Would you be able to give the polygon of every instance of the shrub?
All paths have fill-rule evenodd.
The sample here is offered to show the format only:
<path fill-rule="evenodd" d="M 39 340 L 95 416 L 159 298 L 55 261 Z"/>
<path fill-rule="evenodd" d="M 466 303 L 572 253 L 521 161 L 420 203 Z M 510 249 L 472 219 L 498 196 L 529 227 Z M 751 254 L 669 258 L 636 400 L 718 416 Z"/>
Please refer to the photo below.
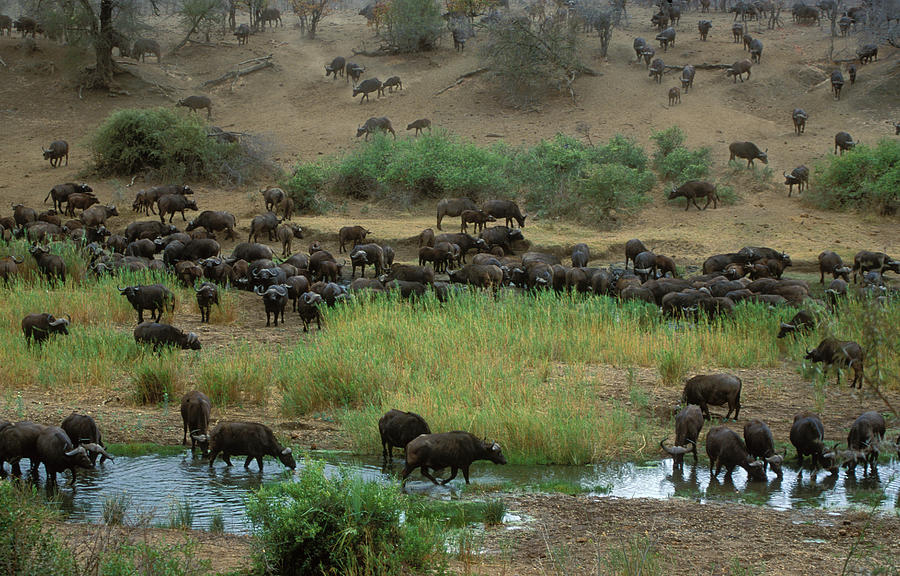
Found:
<path fill-rule="evenodd" d="M 123 524 L 127 510 L 132 502 L 130 498 L 124 491 L 116 494 L 107 496 L 103 502 L 102 516 L 105 524 L 109 526 L 118 526 Z"/>
<path fill-rule="evenodd" d="M 126 175 L 147 172 L 155 179 L 164 181 L 205 180 L 216 182 L 239 183 L 256 174 L 264 167 L 263 151 L 253 150 L 251 144 L 221 142 L 208 136 L 205 124 L 199 117 L 164 108 L 149 109 L 128 109 L 115 112 L 108 117 L 92 137 L 90 144 L 93 152 L 96 170 L 103 176 Z"/>
<path fill-rule="evenodd" d="M 439 568 L 443 557 L 442 542 L 437 532 L 427 523 L 401 522 L 401 515 L 407 508 L 407 502 L 395 487 L 366 481 L 345 471 L 328 478 L 322 462 L 308 462 L 295 481 L 266 486 L 249 497 L 247 510 L 254 527 L 257 547 L 255 557 L 258 570 L 287 576 L 324 573 L 357 574 L 403 574 L 410 568 L 421 571 Z"/>
<path fill-rule="evenodd" d="M 614 574 L 622 576 L 652 576 L 663 574 L 660 555 L 655 543 L 645 539 L 635 538 L 630 541 L 622 544 L 620 548 L 612 549 L 598 559 L 598 572 L 604 574 Z"/>
<path fill-rule="evenodd" d="M 400 52 L 416 52 L 434 49 L 437 42 L 444 30 L 444 22 L 442 18 L 439 4 L 432 0 L 391 0 L 386 19 L 387 27 L 385 34 L 391 47 Z"/>
<path fill-rule="evenodd" d="M 875 147 L 859 145 L 841 156 L 833 156 L 823 163 L 816 166 L 814 178 L 808 198 L 815 204 L 826 209 L 844 209 L 873 210 L 882 215 L 894 215 L 900 207 L 900 140 L 881 140 Z"/>
<path fill-rule="evenodd" d="M 663 384 L 669 386 L 675 385 L 681 383 L 686 375 L 690 365 L 690 359 L 677 348 L 662 350 L 657 354 L 657 367 Z"/>
<path fill-rule="evenodd" d="M 674 126 L 665 130 L 652 133 L 651 138 L 655 143 L 657 148 L 653 156 L 654 165 L 664 180 L 670 180 L 681 183 L 691 180 L 701 179 L 709 174 L 711 163 L 711 150 L 707 147 L 691 150 L 684 146 L 685 134 L 679 127 Z"/>
<path fill-rule="evenodd" d="M 425 199 L 438 199 L 445 195 L 475 198 L 511 196 L 515 188 L 506 174 L 510 157 L 499 147 L 480 147 L 472 143 L 464 142 L 443 130 L 436 130 L 419 138 L 397 140 L 385 135 L 376 135 L 372 141 L 359 146 L 340 160 L 334 171 L 336 175 L 334 187 L 338 192 L 355 199 L 375 200 L 405 207 Z"/>
<path fill-rule="evenodd" d="M 547 216 L 567 216 L 595 224 L 608 222 L 617 218 L 617 212 L 631 213 L 648 200 L 647 194 L 655 182 L 653 174 L 646 169 L 647 159 L 642 149 L 632 141 L 620 135 L 613 137 L 606 146 L 591 146 L 569 136 L 558 134 L 553 139 L 542 141 L 532 148 L 520 152 L 516 160 L 515 173 L 519 175 L 526 192 L 529 208 Z"/>
<path fill-rule="evenodd" d="M 294 202 L 295 208 L 299 211 L 315 214 L 320 214 L 326 212 L 328 208 L 328 204 L 321 195 L 325 185 L 332 175 L 333 167 L 327 164 L 319 163 L 300 163 L 295 166 L 291 175 L 281 182 L 281 186 L 290 196 Z"/>

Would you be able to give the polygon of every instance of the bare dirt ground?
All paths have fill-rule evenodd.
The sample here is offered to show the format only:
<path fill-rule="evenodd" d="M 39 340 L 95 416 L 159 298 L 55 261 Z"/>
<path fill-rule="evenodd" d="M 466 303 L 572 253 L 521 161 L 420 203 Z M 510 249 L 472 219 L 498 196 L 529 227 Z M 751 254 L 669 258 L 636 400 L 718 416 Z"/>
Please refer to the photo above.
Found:
<path fill-rule="evenodd" d="M 707 255 L 750 245 L 770 245 L 790 251 L 798 270 L 809 270 L 821 249 L 834 249 L 847 259 L 862 248 L 897 253 L 900 246 L 900 219 L 866 214 L 823 212 L 786 193 L 779 180 L 763 181 L 727 166 L 729 142 L 749 139 L 768 151 L 773 173 L 828 157 L 835 133 L 844 129 L 866 144 L 894 136 L 889 122 L 900 120 L 899 51 L 880 45 L 879 62 L 861 67 L 856 85 L 846 87 L 841 101 L 833 101 L 827 81 L 827 27 L 800 27 L 788 21 L 781 30 L 749 29 L 766 44 L 763 59 L 748 82 L 734 84 L 720 71 L 698 70 L 693 90 L 677 106 L 667 106 L 666 91 L 678 83 L 678 72 L 668 71 L 661 86 L 651 82 L 643 65 L 633 63 L 632 37 L 653 38 L 648 9 L 635 7 L 624 29 L 616 30 L 607 60 L 599 59 L 596 37 L 584 37 L 596 75 L 577 80 L 578 104 L 561 95 L 527 112 L 504 107 L 491 80 L 482 74 L 437 95 L 461 75 L 480 67 L 477 37 L 461 55 L 454 52 L 448 35 L 439 51 L 415 56 L 350 57 L 354 49 L 372 50 L 379 42 L 355 9 L 342 10 L 325 20 L 315 41 L 300 37 L 289 16 L 284 28 L 252 36 L 248 45 L 239 47 L 230 35 L 214 46 L 190 45 L 161 61 L 122 65 L 134 74 L 117 78 L 127 97 L 87 91 L 79 98 L 74 66 L 90 62 L 90 57 L 39 38 L 37 53 L 24 54 L 15 38 L 0 37 L 0 107 L 4 136 L 0 143 L 0 216 L 18 201 L 38 208 L 54 183 L 86 179 L 102 199 L 126 209 L 110 223 L 115 231 L 136 218 L 128 209 L 134 190 L 157 182 L 99 181 L 89 174 L 88 134 L 114 109 L 173 105 L 177 99 L 201 91 L 200 84 L 253 57 L 273 54 L 276 67 L 212 89 L 213 123 L 226 129 L 254 133 L 270 143 L 272 159 L 282 167 L 347 151 L 355 145 L 355 128 L 369 117 L 388 115 L 400 133 L 407 122 L 424 117 L 466 139 L 486 145 L 500 137 L 512 144 L 532 144 L 559 131 L 575 135 L 578 123 L 587 123 L 594 143 L 621 132 L 651 149 L 650 133 L 677 124 L 686 131 L 689 146 L 711 146 L 716 180 L 736 187 L 739 203 L 698 213 L 664 201 L 662 184 L 654 192 L 654 202 L 637 217 L 612 230 L 597 230 L 558 220 L 529 217 L 525 236 L 538 246 L 563 252 L 576 242 L 587 242 L 599 263 L 622 259 L 623 242 L 635 236 L 683 264 L 699 264 Z M 732 557 L 779 574 L 834 573 L 869 519 L 857 512 L 777 512 L 749 506 L 672 501 L 623 500 L 555 495 L 507 495 L 509 509 L 535 519 L 520 531 L 488 530 L 485 557 L 453 564 L 458 571 L 497 574 L 607 573 L 596 565 L 597 553 L 634 536 L 649 536 L 673 559 L 668 570 L 675 574 L 724 573 Z M 737 371 L 745 383 L 742 416 L 765 418 L 779 439 L 786 438 L 795 411 L 819 404 L 829 438 L 838 440 L 862 410 L 889 410 L 871 391 L 828 386 L 820 399 L 787 359 L 778 369 Z M 0 418 L 50 420 L 76 409 L 102 418 L 106 441 L 176 443 L 182 438 L 177 408 L 135 407 L 125 398 L 89 392 L 65 399 L 24 382 L 15 384 L 23 400 L 7 395 L 0 407 Z M 401 211 L 385 206 L 351 202 L 327 217 L 294 217 L 307 231 L 307 238 L 336 249 L 336 229 L 351 222 L 369 227 L 375 239 L 398 246 L 398 260 L 414 260 L 414 245 L 406 240 L 434 223 L 432 204 Z M 710 41 L 700 43 L 696 30 L 697 12 L 689 12 L 679 25 L 677 46 L 661 56 L 667 64 L 729 64 L 747 55 L 730 37 L 731 16 L 714 12 Z M 345 448 L 338 424 L 323 418 L 284 419 L 274 404 L 263 407 L 230 408 L 216 417 L 268 421 L 304 448 Z M 253 295 L 243 295 L 235 325 L 198 328 L 196 314 L 179 317 L 179 324 L 198 331 L 215 347 L 236 339 L 263 339 L 277 345 L 296 341 L 296 331 L 264 331 Z M 367 66 L 366 76 L 401 76 L 405 89 L 361 106 L 344 79 L 324 79 L 323 65 L 339 54 Z M 241 188 L 219 189 L 193 183 L 201 209 L 227 209 L 239 217 L 240 239 L 262 204 L 257 181 Z M 201 555 L 217 559 L 217 570 L 246 567 L 246 545 L 199 534 Z M 636 380 L 649 394 L 648 416 L 663 417 L 681 390 L 661 386 L 654 370 L 638 370 Z M 900 555 L 900 522 L 895 516 L 875 518 L 864 538 L 883 546 L 888 555 Z M 609 397 L 628 401 L 622 368 L 598 365 L 595 370 Z M 38 150 L 56 138 L 70 141 L 69 167 L 51 169 Z M 180 39 L 174 16 L 156 22 L 164 48 Z M 794 136 L 789 113 L 799 106 L 811 115 L 806 134 Z M 859 37 L 836 40 L 837 58 L 851 57 Z"/>

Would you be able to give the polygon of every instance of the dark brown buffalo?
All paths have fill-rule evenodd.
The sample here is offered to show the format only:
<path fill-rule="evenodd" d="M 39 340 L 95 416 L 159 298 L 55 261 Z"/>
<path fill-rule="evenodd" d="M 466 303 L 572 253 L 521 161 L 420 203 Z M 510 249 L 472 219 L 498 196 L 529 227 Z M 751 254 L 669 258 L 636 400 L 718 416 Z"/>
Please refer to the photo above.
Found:
<path fill-rule="evenodd" d="M 412 471 L 419 468 L 424 476 L 437 485 L 438 481 L 429 473 L 429 469 L 439 470 L 447 467 L 451 467 L 451 475 L 439 483 L 444 485 L 456 477 L 458 470 L 462 470 L 466 484 L 469 484 L 469 467 L 475 460 L 488 460 L 497 464 L 507 464 L 499 443 L 482 440 L 467 431 L 453 431 L 445 433 L 419 435 L 406 446 L 406 464 L 401 474 L 401 484 L 404 484 Z"/>
<path fill-rule="evenodd" d="M 210 458 L 209 465 L 211 469 L 216 459 L 220 454 L 228 466 L 232 466 L 230 455 L 247 455 L 244 466 L 247 469 L 254 458 L 258 465 L 259 472 L 263 472 L 263 456 L 271 456 L 277 458 L 287 467 L 293 470 L 297 466 L 290 447 L 284 447 L 279 443 L 271 429 L 261 423 L 239 422 L 221 422 L 209 433 L 209 440 Z"/>
<path fill-rule="evenodd" d="M 895 260 L 883 252 L 861 251 L 855 255 L 852 269 L 853 277 L 853 282 L 857 284 L 857 274 L 863 275 L 870 270 L 878 270 L 882 273 L 890 270 L 900 274 L 900 261 Z"/>
<path fill-rule="evenodd" d="M 675 421 L 676 435 L 675 445 L 671 447 L 666 447 L 663 440 L 659 441 L 661 448 L 673 457 L 674 466 L 682 467 L 684 456 L 687 452 L 692 452 L 695 464 L 697 460 L 697 445 L 699 434 L 702 428 L 704 418 L 699 406 L 691 404 L 681 410 L 676 417 Z"/>
<path fill-rule="evenodd" d="M 789 334 L 815 329 L 816 324 L 815 317 L 809 312 L 801 310 L 787 323 L 781 323 L 779 333 L 777 338 L 783 338 Z"/>
<path fill-rule="evenodd" d="M 832 251 L 824 251 L 818 255 L 820 274 L 820 283 L 824 285 L 824 276 L 826 273 L 831 274 L 835 278 L 842 277 L 846 282 L 850 281 L 851 268 L 845 266 L 840 256 Z"/>
<path fill-rule="evenodd" d="M 739 418 L 740 406 L 740 397 L 742 385 L 741 379 L 730 374 L 718 373 L 717 374 L 699 375 L 693 377 L 686 381 L 681 402 L 685 404 L 695 404 L 699 405 L 706 419 L 710 419 L 708 405 L 712 404 L 718 406 L 728 404 L 728 411 L 724 419 L 727 420 L 733 411 L 735 420 Z"/>
<path fill-rule="evenodd" d="M 94 419 L 90 416 L 74 412 L 64 419 L 60 426 L 66 433 L 75 445 L 84 445 L 95 444 L 104 450 L 89 450 L 89 456 L 93 466 L 96 462 L 99 455 L 101 464 L 108 459 L 112 460 L 114 458 L 105 451 L 105 445 L 102 440 L 102 435 Z"/>
<path fill-rule="evenodd" d="M 36 441 L 37 457 L 45 468 L 48 486 L 56 486 L 56 474 L 70 469 L 72 476 L 69 484 L 74 485 L 76 478 L 76 468 L 91 469 L 93 465 L 90 453 L 99 453 L 109 457 L 105 450 L 100 446 L 94 443 L 83 444 L 76 447 L 73 442 L 62 428 L 54 426 L 47 426 L 41 432 Z"/>
<path fill-rule="evenodd" d="M 225 235 L 227 239 L 234 239 L 235 218 L 231 213 L 223 211 L 203 211 L 195 218 L 188 223 L 185 231 L 191 231 L 198 227 L 202 227 L 212 233 L 219 231 L 225 231 Z"/>
<path fill-rule="evenodd" d="M 744 440 L 750 455 L 762 461 L 764 471 L 770 465 L 778 478 L 783 478 L 782 463 L 785 457 L 776 453 L 773 435 L 768 425 L 762 421 L 757 419 L 753 419 L 745 425 L 743 432 Z"/>
<path fill-rule="evenodd" d="M 21 477 L 20 459 L 29 458 L 32 477 L 37 482 L 37 477 L 39 458 L 36 445 L 37 439 L 46 426 L 27 421 L 23 421 L 12 424 L 7 423 L 0 431 L 0 478 L 6 478 L 6 472 L 2 462 L 9 462 L 11 466 L 11 472 L 16 477 Z"/>
<path fill-rule="evenodd" d="M 35 313 L 27 315 L 23 319 L 21 325 L 27 343 L 31 344 L 35 342 L 41 344 L 54 334 L 59 334 L 68 335 L 68 330 L 69 320 L 65 318 L 56 318 L 52 314 L 44 313 Z"/>
<path fill-rule="evenodd" d="M 514 220 L 520 227 L 524 227 L 526 216 L 522 215 L 518 205 L 514 202 L 506 200 L 491 200 L 484 203 L 482 210 L 486 213 L 496 218 L 501 218 L 505 219 L 506 226 L 511 227 Z"/>
<path fill-rule="evenodd" d="M 153 322 L 142 322 L 134 329 L 134 339 L 139 344 L 148 344 L 157 350 L 162 347 L 176 347 L 182 349 L 201 350 L 201 344 L 198 337 L 194 332 L 186 333 L 170 325 Z"/>
<path fill-rule="evenodd" d="M 812 457 L 812 463 L 815 468 L 821 466 L 833 474 L 838 471 L 834 449 L 828 450 L 824 442 L 824 428 L 820 418 L 814 413 L 804 411 L 795 415 L 789 435 L 790 442 L 796 448 L 798 461 L 802 462 L 803 458 L 808 455 Z"/>
<path fill-rule="evenodd" d="M 814 350 L 808 350 L 804 358 L 814 363 L 823 362 L 826 372 L 828 367 L 833 365 L 837 367 L 837 383 L 840 384 L 840 368 L 853 368 L 854 376 L 851 382 L 851 388 L 855 386 L 861 389 L 864 375 L 864 362 L 865 352 L 858 343 L 851 341 L 841 341 L 831 337 L 826 337 Z"/>
<path fill-rule="evenodd" d="M 183 422 L 183 436 L 182 445 L 187 445 L 187 435 L 190 434 L 192 452 L 198 444 L 204 457 L 208 454 L 209 443 L 208 428 L 210 420 L 211 404 L 210 399 L 200 391 L 189 391 L 182 397 L 180 411 Z"/>
<path fill-rule="evenodd" d="M 865 474 L 870 466 L 872 474 L 876 473 L 877 462 L 880 451 L 880 444 L 884 437 L 886 429 L 886 423 L 884 418 L 879 412 L 869 411 L 860 415 L 854 422 L 849 432 L 847 442 L 848 452 L 845 456 L 845 465 L 852 473 L 858 464 L 863 464 Z"/>
<path fill-rule="evenodd" d="M 399 447 L 405 450 L 409 442 L 422 434 L 432 434 L 426 421 L 418 414 L 411 412 L 405 412 L 393 409 L 382 416 L 379 420 L 378 425 L 383 451 L 383 460 L 386 465 L 392 458 L 393 447 Z"/>
<path fill-rule="evenodd" d="M 722 467 L 726 469 L 725 479 L 730 478 L 735 467 L 739 466 L 745 469 L 750 480 L 765 481 L 766 477 L 762 461 L 753 461 L 743 441 L 736 432 L 724 426 L 718 426 L 709 430 L 706 439 L 706 449 L 710 464 L 710 473 L 717 477 Z"/>
<path fill-rule="evenodd" d="M 451 198 L 440 200 L 437 205 L 437 229 L 442 231 L 441 222 L 444 216 L 451 216 L 453 217 L 460 216 L 463 211 L 468 210 L 479 210 L 478 206 L 468 198 Z"/>

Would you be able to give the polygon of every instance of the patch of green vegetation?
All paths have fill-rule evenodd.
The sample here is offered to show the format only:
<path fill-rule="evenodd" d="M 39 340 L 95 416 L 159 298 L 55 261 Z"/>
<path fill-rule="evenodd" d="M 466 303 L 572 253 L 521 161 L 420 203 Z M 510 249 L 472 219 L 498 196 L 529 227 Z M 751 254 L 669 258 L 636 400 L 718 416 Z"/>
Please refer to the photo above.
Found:
<path fill-rule="evenodd" d="M 673 126 L 667 129 L 652 133 L 651 138 L 657 147 L 653 155 L 653 164 L 664 180 L 672 181 L 678 185 L 690 180 L 697 180 L 702 179 L 708 175 L 711 167 L 711 150 L 707 146 L 692 150 L 687 148 L 684 144 L 687 135 L 677 126 Z"/>
<path fill-rule="evenodd" d="M 177 182 L 188 180 L 202 180 L 220 183 L 240 183 L 254 177 L 265 169 L 263 155 L 246 144 L 224 142 L 208 136 L 208 130 L 204 121 L 194 114 L 184 114 L 177 110 L 165 108 L 119 110 L 111 114 L 93 135 L 90 144 L 93 154 L 95 170 L 102 176 L 124 176 L 140 173 L 149 173 L 154 180 Z"/>
<path fill-rule="evenodd" d="M 446 564 L 441 524 L 415 515 L 420 505 L 398 493 L 396 487 L 366 481 L 344 470 L 332 477 L 326 477 L 323 462 L 310 461 L 293 481 L 266 486 L 249 497 L 247 510 L 254 527 L 256 538 L 255 562 L 259 570 L 288 575 L 335 573 L 351 575 L 374 574 L 405 574 L 409 570 L 424 572 L 440 572 Z M 407 519 L 401 523 L 401 515 Z"/>
<path fill-rule="evenodd" d="M 895 215 L 900 207 L 900 141 L 893 139 L 884 139 L 874 146 L 859 145 L 839 156 L 832 156 L 816 166 L 807 199 L 821 208 L 839 210 L 845 209 L 870 210 L 882 215 Z"/>
<path fill-rule="evenodd" d="M 602 574 L 614 574 L 620 576 L 652 576 L 664 574 L 660 554 L 655 543 L 647 539 L 637 537 L 617 547 L 598 554 L 598 572 Z"/>
<path fill-rule="evenodd" d="M 132 457 L 148 455 L 176 455 L 184 453 L 187 447 L 180 445 L 169 445 L 150 443 L 115 443 L 106 445 L 107 451 L 114 456 L 123 456 Z"/>

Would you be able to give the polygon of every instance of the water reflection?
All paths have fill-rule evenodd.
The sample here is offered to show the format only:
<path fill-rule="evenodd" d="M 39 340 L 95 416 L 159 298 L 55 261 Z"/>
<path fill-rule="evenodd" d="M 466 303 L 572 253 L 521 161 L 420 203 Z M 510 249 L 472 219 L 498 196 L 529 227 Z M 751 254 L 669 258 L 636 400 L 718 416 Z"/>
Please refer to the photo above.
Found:
<path fill-rule="evenodd" d="M 663 499 L 675 496 L 701 501 L 734 501 L 782 509 L 816 507 L 877 506 L 884 510 L 895 508 L 900 497 L 900 462 L 880 463 L 878 474 L 849 474 L 843 470 L 838 474 L 784 466 L 784 477 L 780 480 L 770 473 L 768 482 L 748 482 L 745 471 L 736 468 L 732 479 L 713 478 L 704 463 L 697 465 L 685 463 L 684 469 L 673 468 L 671 459 L 646 464 L 614 463 L 592 466 L 498 466 L 488 463 L 477 463 L 472 466 L 471 479 L 474 484 L 528 486 L 571 483 L 582 486 L 586 490 L 598 490 L 597 495 L 624 498 L 638 497 Z M 250 529 L 244 511 L 246 494 L 266 483 L 292 479 L 296 475 L 273 461 L 267 462 L 262 474 L 253 465 L 249 470 L 238 464 L 230 468 L 219 464 L 210 469 L 206 460 L 194 458 L 186 451 L 183 455 L 122 457 L 79 475 L 76 490 L 62 486 L 60 493 L 63 507 L 74 521 L 100 521 L 106 498 L 124 494 L 130 500 L 129 515 L 149 514 L 156 523 L 165 523 L 174 502 L 190 502 L 194 508 L 194 528 L 206 528 L 216 510 L 220 511 L 230 532 L 246 532 Z M 396 465 L 392 472 L 382 473 L 380 458 L 330 454 L 324 457 L 326 474 L 335 474 L 342 467 L 371 481 L 399 484 Z M 446 486 L 436 486 L 414 473 L 407 484 L 407 492 L 442 499 L 455 498 L 464 483 L 460 478 Z M 304 466 L 304 459 L 299 459 L 298 471 Z"/>

